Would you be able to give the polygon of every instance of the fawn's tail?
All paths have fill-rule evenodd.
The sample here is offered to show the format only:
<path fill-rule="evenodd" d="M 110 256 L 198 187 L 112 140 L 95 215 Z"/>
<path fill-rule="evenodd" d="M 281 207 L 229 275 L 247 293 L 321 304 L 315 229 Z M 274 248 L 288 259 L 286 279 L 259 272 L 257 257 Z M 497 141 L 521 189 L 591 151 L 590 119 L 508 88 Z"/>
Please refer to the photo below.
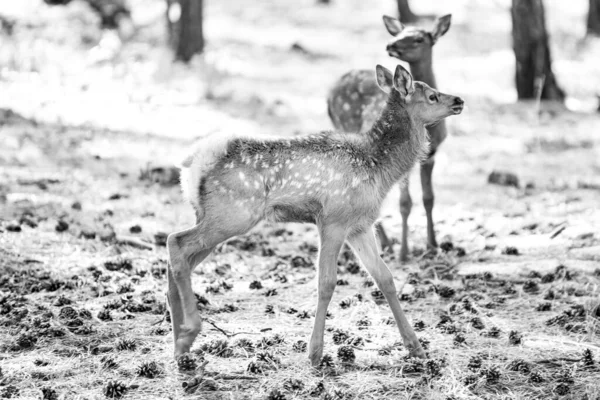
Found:
<path fill-rule="evenodd" d="M 191 151 L 176 165 L 181 169 L 180 178 L 180 183 L 184 197 L 189 201 L 196 211 L 197 216 L 202 216 L 204 212 L 201 199 L 201 187 L 206 175 L 212 168 L 215 163 L 226 151 L 229 140 L 233 137 L 229 135 L 221 135 L 215 134 L 200 139 L 193 144 Z"/>

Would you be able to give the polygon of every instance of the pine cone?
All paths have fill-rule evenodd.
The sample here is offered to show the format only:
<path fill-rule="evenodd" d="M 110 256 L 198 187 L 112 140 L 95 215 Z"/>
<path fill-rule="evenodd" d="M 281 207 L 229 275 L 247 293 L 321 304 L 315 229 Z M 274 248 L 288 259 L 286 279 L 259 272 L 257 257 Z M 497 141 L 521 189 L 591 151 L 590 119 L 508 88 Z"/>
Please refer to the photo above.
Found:
<path fill-rule="evenodd" d="M 132 351 L 136 349 L 137 345 L 135 339 L 129 339 L 126 338 L 119 340 L 115 346 L 117 350 L 121 351 L 125 351 L 127 350 Z"/>
<path fill-rule="evenodd" d="M 554 390 L 559 396 L 563 396 L 567 395 L 570 391 L 570 389 L 571 389 L 569 385 L 564 383 L 559 383 L 554 389 Z"/>
<path fill-rule="evenodd" d="M 102 321 L 111 321 L 113 320 L 109 310 L 107 309 L 103 309 L 98 313 L 97 318 Z"/>
<path fill-rule="evenodd" d="M 353 348 L 349 346 L 340 346 L 338 349 L 337 354 L 338 358 L 343 362 L 348 363 L 352 363 L 354 362 L 356 358 L 355 353 Z"/>
<path fill-rule="evenodd" d="M 500 372 L 497 367 L 493 366 L 489 368 L 481 371 L 481 375 L 485 377 L 488 384 L 494 384 L 498 382 L 499 382 L 501 376 Z"/>
<path fill-rule="evenodd" d="M 323 356 L 319 363 L 319 369 L 332 368 L 334 367 L 334 362 L 332 357 L 328 354 L 327 354 Z"/>
<path fill-rule="evenodd" d="M 270 391 L 267 397 L 267 400 L 286 400 L 286 396 L 277 389 L 274 389 Z"/>
<path fill-rule="evenodd" d="M 258 374 L 262 373 L 264 369 L 263 366 L 263 364 L 264 363 L 251 361 L 248 365 L 246 369 L 249 372 L 253 374 Z"/>
<path fill-rule="evenodd" d="M 344 344 L 349 337 L 349 333 L 341 329 L 336 329 L 333 333 L 332 337 L 334 344 L 339 345 Z"/>
<path fill-rule="evenodd" d="M 194 371 L 197 367 L 197 363 L 196 359 L 192 354 L 188 353 L 184 353 L 177 358 L 177 362 L 178 368 L 181 371 Z"/>
<path fill-rule="evenodd" d="M 305 341 L 301 340 L 300 340 L 293 344 L 293 351 L 299 353 L 303 353 L 307 351 L 307 344 Z"/>
<path fill-rule="evenodd" d="M 479 355 L 476 355 L 471 357 L 467 365 L 467 368 L 472 371 L 476 371 L 480 369 L 481 369 L 483 361 Z"/>
<path fill-rule="evenodd" d="M 152 379 L 160 375 L 162 371 L 161 370 L 158 365 L 155 361 L 150 361 L 152 362 L 145 362 L 138 366 L 137 373 L 140 376 Z"/>
<path fill-rule="evenodd" d="M 437 292 L 440 297 L 445 298 L 450 298 L 454 296 L 456 292 L 454 288 L 444 285 L 437 287 Z"/>
<path fill-rule="evenodd" d="M 513 345 L 516 345 L 521 344 L 522 340 L 522 336 L 518 331 L 514 331 L 514 330 L 509 333 L 509 343 Z"/>
<path fill-rule="evenodd" d="M 44 387 L 40 390 L 42 390 L 42 400 L 58 400 L 58 396 L 57 392 L 53 389 L 49 387 Z"/>
<path fill-rule="evenodd" d="M 255 280 L 250 283 L 249 288 L 255 290 L 259 290 L 263 288 L 261 281 Z"/>
<path fill-rule="evenodd" d="M 531 369 L 529 364 L 525 361 L 521 359 L 516 359 L 511 362 L 508 367 L 509 370 L 524 373 L 522 374 L 527 374 L 529 373 Z"/>
<path fill-rule="evenodd" d="M 475 384 L 479 381 L 479 377 L 476 375 L 473 374 L 466 376 L 463 381 L 464 385 L 467 386 L 471 386 Z"/>
<path fill-rule="evenodd" d="M 109 381 L 104 388 L 104 394 L 107 398 L 111 398 L 116 399 L 121 398 L 125 394 L 128 389 L 126 385 L 119 381 Z"/>
<path fill-rule="evenodd" d="M 305 386 L 304 382 L 298 379 L 297 379 L 290 378 L 285 381 L 284 380 L 283 386 L 285 390 L 292 392 L 299 392 L 303 390 Z"/>
<path fill-rule="evenodd" d="M 585 366 L 591 366 L 595 364 L 595 360 L 594 360 L 592 351 L 588 348 L 589 349 L 584 350 L 583 354 L 582 361 Z"/>
<path fill-rule="evenodd" d="M 529 377 L 529 380 L 534 383 L 540 383 L 544 382 L 544 378 L 543 377 L 539 372 L 535 371 L 531 373 Z"/>

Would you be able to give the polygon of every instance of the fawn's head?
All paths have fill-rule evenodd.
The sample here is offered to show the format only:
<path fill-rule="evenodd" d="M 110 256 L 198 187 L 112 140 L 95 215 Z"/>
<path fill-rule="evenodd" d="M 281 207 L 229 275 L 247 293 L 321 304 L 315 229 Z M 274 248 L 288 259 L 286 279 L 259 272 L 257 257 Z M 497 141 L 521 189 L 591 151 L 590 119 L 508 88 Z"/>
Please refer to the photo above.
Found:
<path fill-rule="evenodd" d="M 431 56 L 432 47 L 437 41 L 442 36 L 448 31 L 451 23 L 451 14 L 437 18 L 431 31 L 426 30 L 414 27 L 406 27 L 397 19 L 387 16 L 383 16 L 384 23 L 388 31 L 394 38 L 388 43 L 387 48 L 388 54 L 401 60 L 407 62 L 416 62 Z"/>
<path fill-rule="evenodd" d="M 377 83 L 383 91 L 389 94 L 391 99 L 395 102 L 399 102 L 398 107 L 404 107 L 412 118 L 423 125 L 432 125 L 449 116 L 459 114 L 462 112 L 464 101 L 459 97 L 442 93 L 432 88 L 425 83 L 417 81 L 413 81 L 413 76 L 401 65 L 397 65 L 394 75 L 384 67 L 377 65 L 376 70 L 376 75 Z"/>

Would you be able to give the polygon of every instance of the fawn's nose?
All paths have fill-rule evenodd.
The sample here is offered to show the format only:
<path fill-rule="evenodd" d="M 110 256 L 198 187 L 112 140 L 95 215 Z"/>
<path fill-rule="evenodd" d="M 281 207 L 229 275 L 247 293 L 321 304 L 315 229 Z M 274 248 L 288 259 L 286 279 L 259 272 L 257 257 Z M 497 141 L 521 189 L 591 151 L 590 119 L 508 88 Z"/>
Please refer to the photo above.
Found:
<path fill-rule="evenodd" d="M 464 101 L 459 97 L 455 97 L 454 101 L 454 105 L 463 105 L 464 103 Z"/>

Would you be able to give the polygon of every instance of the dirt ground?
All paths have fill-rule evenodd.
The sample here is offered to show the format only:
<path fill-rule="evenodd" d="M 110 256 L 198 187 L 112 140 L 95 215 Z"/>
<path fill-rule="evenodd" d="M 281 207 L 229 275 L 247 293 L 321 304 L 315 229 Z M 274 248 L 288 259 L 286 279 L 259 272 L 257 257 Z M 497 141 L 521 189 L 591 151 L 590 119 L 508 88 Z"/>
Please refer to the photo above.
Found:
<path fill-rule="evenodd" d="M 394 1 L 335 1 L 327 8 L 309 0 L 297 2 L 259 1 L 244 7 L 234 0 L 206 2 L 207 53 L 189 66 L 173 65 L 164 44 L 162 1 L 132 0 L 137 33 L 122 46 L 98 29 L 94 15 L 81 3 L 51 9 L 33 0 L 21 0 L 0 9 L 0 15 L 16 22 L 10 34 L 4 24 L 0 37 L 0 398 L 87 399 L 115 398 L 138 399 L 194 398 L 201 399 L 600 399 L 600 300 L 600 179 L 600 122 L 595 95 L 600 92 L 600 44 L 595 39 L 583 40 L 586 2 L 546 2 L 556 76 L 569 96 L 566 108 L 515 102 L 508 1 L 459 0 L 442 6 L 428 0 L 414 5 L 417 14 L 453 14 L 453 26 L 434 48 L 435 70 L 441 90 L 465 98 L 466 112 L 448 120 L 450 135 L 438 152 L 434 174 L 436 230 L 443 249 L 436 254 L 425 254 L 425 221 L 417 172 L 410 181 L 414 204 L 410 222 L 411 262 L 400 264 L 397 247 L 385 257 L 397 281 L 402 304 L 429 354 L 429 361 L 408 360 L 389 310 L 370 279 L 346 250 L 339 258 L 339 280 L 327 323 L 325 351 L 330 356 L 318 370 L 310 367 L 304 347 L 311 331 L 316 300 L 315 270 L 317 235 L 313 226 L 263 224 L 248 235 L 225 242 L 194 274 L 194 286 L 206 323 L 190 357 L 176 364 L 172 356 L 172 340 L 164 303 L 166 261 L 165 234 L 190 226 L 194 215 L 165 169 L 199 137 L 220 132 L 299 135 L 330 128 L 324 100 L 329 86 L 347 69 L 396 65 L 383 51 L 387 38 L 380 15 L 394 13 Z M 381 221 L 395 239 L 401 232 L 397 188 L 386 199 Z M 488 184 L 491 171 L 508 171 L 520 178 L 519 188 Z"/>

